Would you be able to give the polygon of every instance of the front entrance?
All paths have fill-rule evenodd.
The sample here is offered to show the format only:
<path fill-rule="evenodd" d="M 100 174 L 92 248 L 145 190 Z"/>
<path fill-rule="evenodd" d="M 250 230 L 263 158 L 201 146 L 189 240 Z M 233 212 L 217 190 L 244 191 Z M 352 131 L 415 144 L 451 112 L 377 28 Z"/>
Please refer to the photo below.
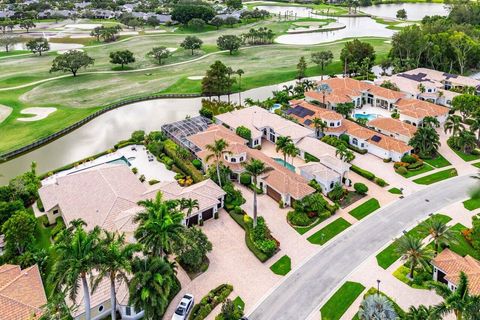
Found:
<path fill-rule="evenodd" d="M 205 221 L 211 219 L 213 216 L 213 208 L 207 210 L 203 212 L 202 213 L 202 220 Z"/>
<path fill-rule="evenodd" d="M 270 187 L 268 185 L 266 189 L 267 191 L 267 195 L 271 197 L 273 199 L 278 202 L 280 202 L 282 198 L 281 194 L 276 191 Z"/>

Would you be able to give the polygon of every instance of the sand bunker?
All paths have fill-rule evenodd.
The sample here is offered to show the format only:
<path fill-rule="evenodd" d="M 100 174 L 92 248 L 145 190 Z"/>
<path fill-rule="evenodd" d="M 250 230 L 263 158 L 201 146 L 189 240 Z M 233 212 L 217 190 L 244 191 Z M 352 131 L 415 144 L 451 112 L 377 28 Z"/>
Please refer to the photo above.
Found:
<path fill-rule="evenodd" d="M 178 50 L 178 48 L 168 47 L 170 48 L 166 48 L 167 50 L 171 52 L 176 52 L 174 51 Z"/>
<path fill-rule="evenodd" d="M 145 33 L 148 34 L 154 34 L 161 33 L 165 33 L 168 31 L 164 30 L 146 30 Z"/>
<path fill-rule="evenodd" d="M 83 51 L 82 49 L 70 49 L 68 50 L 60 50 L 56 52 L 59 54 L 64 54 L 68 52 L 73 50 L 74 51 L 84 52 Z"/>
<path fill-rule="evenodd" d="M 139 33 L 135 31 L 127 31 L 123 32 L 120 32 L 119 35 L 138 35 Z"/>
<path fill-rule="evenodd" d="M 190 76 L 186 79 L 193 80 L 201 80 L 205 77 L 203 76 Z"/>
<path fill-rule="evenodd" d="M 0 105 L 0 123 L 1 123 L 11 114 L 12 110 L 12 108 L 2 105 Z"/>
<path fill-rule="evenodd" d="M 52 107 L 46 108 L 38 107 L 34 107 L 32 108 L 28 108 L 24 109 L 19 113 L 29 115 L 33 115 L 35 116 L 24 118 L 17 118 L 17 120 L 22 121 L 32 122 L 33 121 L 37 121 L 41 120 L 45 118 L 49 115 L 57 110 L 57 108 Z"/>
<path fill-rule="evenodd" d="M 100 24 L 68 24 L 64 26 L 64 28 L 75 29 L 88 30 L 92 30 L 97 27 L 99 27 L 102 25 Z"/>
<path fill-rule="evenodd" d="M 70 38 L 75 39 L 79 39 L 90 38 L 93 37 L 88 34 L 80 34 L 82 35 L 77 34 L 75 35 L 71 35 Z"/>

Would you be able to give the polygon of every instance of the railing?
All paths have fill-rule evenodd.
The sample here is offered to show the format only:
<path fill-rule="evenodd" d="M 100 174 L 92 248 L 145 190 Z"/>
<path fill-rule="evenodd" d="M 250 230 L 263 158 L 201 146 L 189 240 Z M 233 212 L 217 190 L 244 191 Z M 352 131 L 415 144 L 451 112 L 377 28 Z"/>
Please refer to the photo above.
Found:
<path fill-rule="evenodd" d="M 49 143 L 77 129 L 97 117 L 107 112 L 126 105 L 138 102 L 158 99 L 181 98 L 193 98 L 200 97 L 200 94 L 155 94 L 151 95 L 126 99 L 116 103 L 110 104 L 81 120 L 59 131 L 25 146 L 0 154 L 0 162 L 4 162 Z"/>

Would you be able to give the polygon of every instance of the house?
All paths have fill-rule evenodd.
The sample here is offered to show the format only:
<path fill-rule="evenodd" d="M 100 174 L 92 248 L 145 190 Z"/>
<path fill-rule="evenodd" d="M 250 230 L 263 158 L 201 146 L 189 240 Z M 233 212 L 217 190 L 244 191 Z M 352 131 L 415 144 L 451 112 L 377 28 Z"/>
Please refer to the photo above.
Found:
<path fill-rule="evenodd" d="M 47 303 L 47 299 L 39 269 L 37 264 L 22 270 L 20 266 L 16 265 L 5 264 L 0 266 L 0 318 L 5 319 L 26 320 L 39 319 L 42 314 L 42 308 Z"/>
<path fill-rule="evenodd" d="M 284 113 L 296 120 L 304 126 L 309 127 L 315 130 L 317 137 L 321 137 L 325 134 L 333 133 L 342 131 L 341 126 L 343 116 L 335 111 L 322 108 L 315 106 L 304 100 L 293 100 L 289 102 L 290 108 Z M 323 133 L 320 129 L 316 131 L 314 121 L 315 118 L 322 120 L 326 124 L 326 128 L 323 129 Z"/>
<path fill-rule="evenodd" d="M 417 130 L 417 127 L 413 125 L 403 121 L 396 119 L 384 117 L 378 117 L 367 122 L 367 126 L 378 132 L 386 135 L 401 141 L 408 143 L 413 136 Z"/>
<path fill-rule="evenodd" d="M 467 275 L 470 294 L 475 295 L 480 295 L 480 261 L 479 261 L 468 255 L 463 257 L 454 252 L 449 249 L 445 249 L 435 257 L 431 262 L 433 266 L 433 279 L 447 285 L 450 290 L 455 290 L 458 284 L 460 273 L 463 272 Z"/>
<path fill-rule="evenodd" d="M 417 126 L 421 125 L 425 117 L 432 117 L 437 119 L 441 125 L 446 121 L 449 114 L 449 109 L 445 107 L 429 102 L 415 99 L 401 99 L 395 103 L 395 107 L 400 116 L 399 119 L 407 123 Z"/>
<path fill-rule="evenodd" d="M 251 132 L 251 139 L 248 143 L 250 147 L 254 147 L 261 146 L 262 138 L 274 143 L 275 143 L 279 136 L 289 136 L 295 144 L 301 139 L 308 136 L 313 136 L 316 134 L 311 130 L 306 128 L 257 106 L 250 107 L 221 114 L 216 116 L 216 123 L 221 124 L 235 132 L 238 127 L 242 126 L 248 128 Z"/>
<path fill-rule="evenodd" d="M 224 165 L 230 168 L 232 172 L 230 178 L 239 182 L 240 174 L 245 171 L 244 164 L 251 159 L 262 160 L 270 170 L 258 177 L 258 183 L 257 187 L 261 188 L 264 192 L 277 202 L 281 202 L 287 206 L 291 206 L 296 200 L 300 200 L 306 196 L 315 192 L 315 189 L 309 186 L 307 180 L 290 169 L 280 164 L 259 150 L 248 147 L 248 141 L 240 137 L 222 125 L 212 125 L 205 131 L 189 136 L 188 140 L 196 146 L 200 151 L 195 153 L 198 158 L 201 159 L 205 169 L 212 165 L 215 159 L 206 160 L 210 153 L 205 147 L 210 144 L 219 139 L 223 139 L 227 141 L 229 145 L 221 160 Z M 223 119 L 228 119 L 228 123 L 234 123 L 228 117 Z M 252 129 L 257 127 L 250 124 Z M 260 134 L 264 131 L 260 131 L 255 134 Z M 261 135 L 256 138 L 261 140 Z M 261 143 L 257 141 L 257 146 Z M 242 124 L 235 123 L 239 126 Z"/>

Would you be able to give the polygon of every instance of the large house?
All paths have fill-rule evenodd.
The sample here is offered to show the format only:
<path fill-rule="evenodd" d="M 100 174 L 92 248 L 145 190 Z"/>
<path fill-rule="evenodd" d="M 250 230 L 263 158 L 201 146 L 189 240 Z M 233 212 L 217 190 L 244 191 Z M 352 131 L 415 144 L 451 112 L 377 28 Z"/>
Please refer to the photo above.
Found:
<path fill-rule="evenodd" d="M 398 87 L 400 91 L 406 94 L 408 98 L 423 100 L 450 107 L 453 98 L 460 94 L 451 89 L 460 91 L 467 87 L 473 87 L 476 93 L 480 94 L 480 81 L 472 78 L 443 72 L 426 68 L 418 68 L 412 70 L 390 76 L 384 76 L 374 82 L 381 85 L 384 81 L 389 81 Z"/>
<path fill-rule="evenodd" d="M 404 142 L 408 143 L 413 136 L 417 130 L 417 127 L 397 119 L 390 118 L 384 117 L 378 117 L 367 122 L 367 126 L 373 129 L 378 132 Z"/>
<path fill-rule="evenodd" d="M 42 308 L 47 303 L 47 299 L 38 266 L 34 265 L 28 268 L 22 270 L 20 266 L 5 264 L 0 266 L 0 319 L 30 320 L 39 319 L 42 314 Z"/>
<path fill-rule="evenodd" d="M 470 294 L 476 295 L 480 295 L 480 261 L 479 261 L 468 255 L 463 257 L 454 252 L 449 249 L 445 249 L 432 260 L 433 270 L 433 279 L 447 285 L 450 290 L 455 290 L 458 284 L 460 273 L 463 272 L 467 275 Z"/>

